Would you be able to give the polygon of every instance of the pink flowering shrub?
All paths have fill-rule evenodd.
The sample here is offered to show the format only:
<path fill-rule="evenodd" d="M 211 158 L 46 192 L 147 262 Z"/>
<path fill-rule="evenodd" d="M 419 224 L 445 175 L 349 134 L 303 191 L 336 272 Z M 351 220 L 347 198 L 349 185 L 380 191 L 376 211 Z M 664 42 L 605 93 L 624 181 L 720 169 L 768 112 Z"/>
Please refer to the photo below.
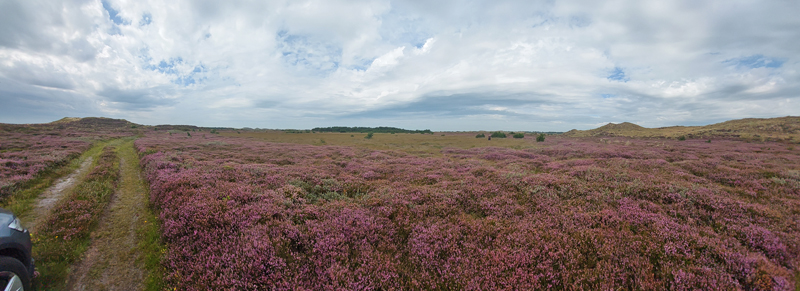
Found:
<path fill-rule="evenodd" d="M 55 124 L 40 124 L 22 125 L 0 124 L 0 200 L 18 189 L 23 189 L 28 187 L 24 184 L 47 170 L 64 165 L 91 147 L 93 141 L 134 135 L 135 134 L 126 121 L 96 118 L 85 118 L 77 121 Z"/>
<path fill-rule="evenodd" d="M 50 167 L 62 165 L 71 159 L 77 157 L 91 146 L 89 142 L 48 135 L 35 135 L 11 133 L 0 133 L 0 170 L 0 196 L 6 196 L 18 185 L 32 179 L 41 172 Z"/>
<path fill-rule="evenodd" d="M 705 141 L 638 140 L 621 138 L 591 139 L 551 137 L 534 149 L 517 150 L 502 148 L 444 149 L 441 157 L 420 157 L 396 151 L 375 151 L 361 148 L 270 143 L 251 139 L 212 136 L 204 139 L 154 133 L 136 141 L 145 175 L 151 186 L 151 200 L 160 209 L 168 283 L 179 290 L 233 289 L 240 290 L 426 289 L 513 290 L 555 289 L 794 290 L 800 262 L 800 157 L 781 143 L 749 143 L 725 140 Z"/>

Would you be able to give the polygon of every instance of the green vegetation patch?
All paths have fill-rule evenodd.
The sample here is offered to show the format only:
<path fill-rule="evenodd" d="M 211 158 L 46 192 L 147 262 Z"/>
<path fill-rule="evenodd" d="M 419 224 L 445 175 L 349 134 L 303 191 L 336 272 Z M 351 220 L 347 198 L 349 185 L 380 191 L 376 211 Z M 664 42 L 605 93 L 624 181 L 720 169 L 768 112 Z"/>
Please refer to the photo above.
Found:
<path fill-rule="evenodd" d="M 80 183 L 75 186 L 65 199 L 55 206 L 38 233 L 33 235 L 33 255 L 37 263 L 37 269 L 41 274 L 34 282 L 38 290 L 62 290 L 69 274 L 70 266 L 78 260 L 88 247 L 90 242 L 90 233 L 96 226 L 102 212 L 116 189 L 119 176 L 119 163 L 115 148 L 111 146 L 106 146 L 96 161 L 95 165 Z"/>
<path fill-rule="evenodd" d="M 349 132 L 370 133 L 414 133 L 429 134 L 433 134 L 432 130 L 427 129 L 423 130 L 410 130 L 392 127 L 326 127 L 322 128 L 318 127 L 311 130 L 317 132 L 336 132 L 345 133 Z"/>
<path fill-rule="evenodd" d="M 491 137 L 496 138 L 505 138 L 507 137 L 505 133 L 501 131 L 496 131 L 491 134 Z"/>

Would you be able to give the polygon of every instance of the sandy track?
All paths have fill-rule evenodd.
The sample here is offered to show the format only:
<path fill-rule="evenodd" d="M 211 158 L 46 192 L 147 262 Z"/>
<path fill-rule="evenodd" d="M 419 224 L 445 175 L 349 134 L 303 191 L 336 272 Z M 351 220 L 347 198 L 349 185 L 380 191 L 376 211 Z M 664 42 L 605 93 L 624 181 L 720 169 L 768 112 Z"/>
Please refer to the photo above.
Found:
<path fill-rule="evenodd" d="M 137 227 L 145 221 L 140 221 L 140 214 L 147 210 L 147 204 L 146 189 L 139 175 L 138 162 L 130 142 L 119 147 L 121 179 L 118 189 L 111 199 L 101 218 L 97 229 L 92 235 L 92 243 L 82 259 L 75 267 L 69 278 L 66 290 L 142 290 L 145 273 L 140 253 L 137 250 Z"/>
<path fill-rule="evenodd" d="M 34 208 L 30 211 L 33 215 L 27 225 L 31 232 L 37 233 L 38 227 L 49 215 L 52 209 L 72 187 L 79 180 L 80 176 L 88 170 L 91 165 L 93 160 L 92 157 L 87 157 L 82 163 L 78 169 L 65 177 L 59 179 L 50 187 L 42 193 L 36 201 Z"/>

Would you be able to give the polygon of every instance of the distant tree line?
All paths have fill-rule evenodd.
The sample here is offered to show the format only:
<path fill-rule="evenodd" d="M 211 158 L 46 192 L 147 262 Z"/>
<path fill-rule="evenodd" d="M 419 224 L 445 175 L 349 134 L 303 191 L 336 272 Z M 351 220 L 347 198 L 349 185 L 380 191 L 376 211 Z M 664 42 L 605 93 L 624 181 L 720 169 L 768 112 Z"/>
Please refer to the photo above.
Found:
<path fill-rule="evenodd" d="M 234 130 L 234 128 L 224 127 L 201 127 L 189 125 L 157 125 L 152 127 L 155 131 L 164 130 L 169 130 L 186 131 L 184 132 L 193 131 L 207 131 L 211 130 L 215 131 L 224 130 Z"/>
<path fill-rule="evenodd" d="M 392 127 L 323 127 L 317 127 L 312 129 L 312 131 L 317 132 L 337 132 L 344 133 L 348 132 L 371 133 L 414 133 L 429 134 L 433 134 L 432 130 L 427 129 L 423 130 L 410 130 Z"/>

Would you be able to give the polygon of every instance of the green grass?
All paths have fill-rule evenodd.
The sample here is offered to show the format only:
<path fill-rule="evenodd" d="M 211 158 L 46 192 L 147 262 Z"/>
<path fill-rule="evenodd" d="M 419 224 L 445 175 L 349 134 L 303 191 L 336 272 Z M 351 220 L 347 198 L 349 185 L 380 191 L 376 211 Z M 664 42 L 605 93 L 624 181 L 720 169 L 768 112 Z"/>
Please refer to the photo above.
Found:
<path fill-rule="evenodd" d="M 139 197 L 141 201 L 148 201 L 144 210 L 138 213 L 140 222 L 136 230 L 138 245 L 137 251 L 143 255 L 138 258 L 144 262 L 137 261 L 137 263 L 144 264 L 145 272 L 144 290 L 164 290 L 165 286 L 163 281 L 164 269 L 161 263 L 163 257 L 166 249 L 161 242 L 160 237 L 160 222 L 155 212 L 155 207 L 149 203 L 149 187 L 146 182 L 139 176 L 140 171 L 139 158 L 133 146 L 133 141 L 124 144 L 120 147 L 119 154 L 127 162 L 121 171 L 127 178 L 134 178 L 132 183 L 123 183 L 120 190 L 126 193 L 135 193 L 144 197 Z"/>
<path fill-rule="evenodd" d="M 31 235 L 34 246 L 33 253 L 40 276 L 33 281 L 38 290 L 63 290 L 75 264 L 91 246 L 93 233 L 98 226 L 98 222 L 113 193 L 118 190 L 142 196 L 139 201 L 149 201 L 149 188 L 139 176 L 139 158 L 133 146 L 133 138 L 98 141 L 87 151 L 58 166 L 54 166 L 44 171 L 37 177 L 27 182 L 0 203 L 2 207 L 13 211 L 24 221 L 41 220 L 39 230 Z M 149 203 L 143 202 L 147 206 L 141 206 L 135 214 L 140 222 L 136 229 L 136 252 L 140 254 L 136 260 L 136 265 L 145 268 L 145 279 L 143 283 L 145 290 L 164 290 L 162 259 L 166 250 L 160 240 L 160 222 Z M 94 160 L 87 171 L 76 177 L 77 182 L 70 188 L 65 189 L 65 194 L 47 217 L 37 217 L 46 214 L 33 212 L 38 197 L 59 179 L 79 169 L 82 163 L 90 158 Z M 132 183 L 121 183 L 120 174 L 132 177 Z M 124 167 L 120 168 L 119 157 L 126 159 Z M 128 230 L 114 228 L 114 232 Z M 88 213 L 88 217 L 78 218 Z M 78 203 L 81 207 L 76 207 L 74 203 Z M 101 272 L 105 270 L 92 270 Z"/>
<path fill-rule="evenodd" d="M 243 132 L 239 134 L 232 132 L 222 131 L 221 136 L 249 138 L 270 142 L 333 146 L 351 146 L 376 150 L 392 150 L 403 151 L 410 154 L 422 156 L 440 156 L 443 148 L 460 148 L 465 149 L 479 147 L 503 147 L 517 149 L 540 148 L 533 139 L 526 138 L 522 139 L 496 138 L 489 140 L 481 138 L 476 138 L 476 132 L 449 133 L 445 136 L 440 135 L 399 133 L 395 134 L 381 133 L 375 133 L 371 139 L 361 138 L 365 135 L 356 136 L 350 133 L 307 133 L 291 134 L 278 131 L 254 132 Z M 321 138 L 326 144 L 320 143 Z"/>
<path fill-rule="evenodd" d="M 66 283 L 71 267 L 87 249 L 91 241 L 90 233 L 95 228 L 104 209 L 116 189 L 119 173 L 119 160 L 114 147 L 119 144 L 121 140 L 115 140 L 104 145 L 101 151 L 94 151 L 99 145 L 86 153 L 95 156 L 92 169 L 64 197 L 54 208 L 41 227 L 37 234 L 33 234 L 33 255 L 37 262 L 37 269 L 41 275 L 33 282 L 37 290 L 61 290 Z"/>

